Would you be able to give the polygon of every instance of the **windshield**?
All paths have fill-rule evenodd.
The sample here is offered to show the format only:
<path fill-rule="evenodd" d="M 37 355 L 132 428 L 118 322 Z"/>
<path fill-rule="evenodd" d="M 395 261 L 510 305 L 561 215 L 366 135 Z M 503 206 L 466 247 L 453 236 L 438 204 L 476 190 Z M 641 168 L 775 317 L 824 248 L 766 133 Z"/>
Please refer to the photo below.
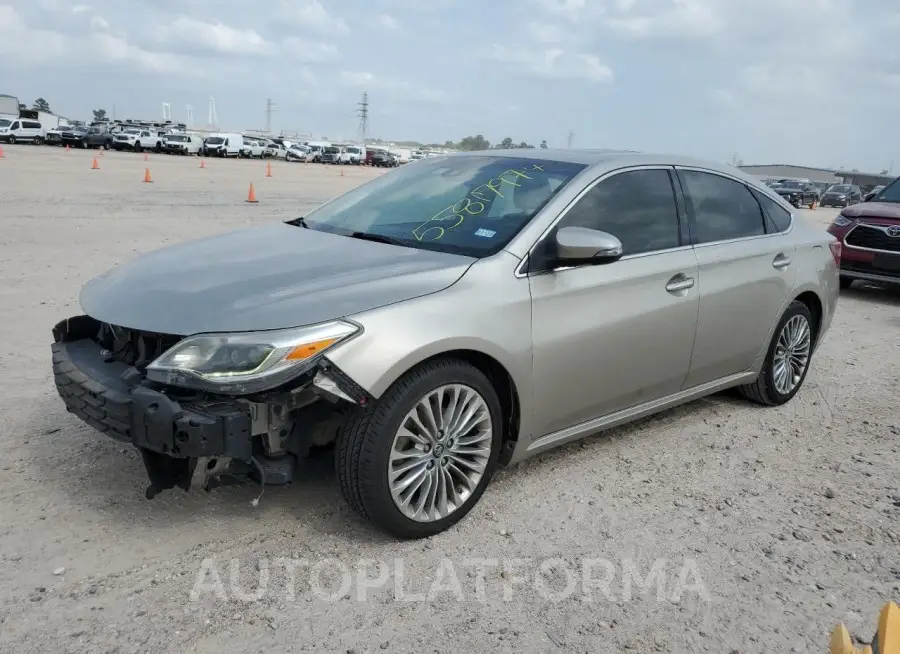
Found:
<path fill-rule="evenodd" d="M 462 157 L 435 157 L 385 175 L 352 190 L 310 213 L 306 222 L 313 229 L 346 235 L 358 233 L 394 239 L 409 247 L 482 257 L 491 255 L 506 245 L 560 189 L 585 167 L 581 164 L 510 157 L 466 156 Z"/>
<path fill-rule="evenodd" d="M 779 184 L 780 188 L 798 189 L 802 188 L 802 184 L 800 182 L 792 181 L 784 181 Z"/>
<path fill-rule="evenodd" d="M 352 154 L 359 154 L 360 152 L 359 148 L 353 147 L 348 147 L 347 149 L 346 147 L 346 152 Z"/>
<path fill-rule="evenodd" d="M 340 152 L 339 148 L 335 147 L 325 147 L 323 152 L 330 154 L 336 154 Z"/>
<path fill-rule="evenodd" d="M 130 128 L 123 131 L 124 134 L 127 134 L 136 135 L 140 133 L 139 129 Z"/>
<path fill-rule="evenodd" d="M 896 179 L 879 192 L 877 196 L 872 199 L 882 202 L 900 203 L 900 184 L 898 184 L 899 177 L 898 179 Z"/>
<path fill-rule="evenodd" d="M 0 127 L 8 127 L 11 125 L 11 121 L 6 119 L 0 119 Z"/>
<path fill-rule="evenodd" d="M 224 138 L 220 137 L 211 137 L 207 140 L 207 144 L 214 145 L 220 144 L 224 143 Z"/>
<path fill-rule="evenodd" d="M 187 137 L 183 135 L 178 135 L 172 134 L 166 136 L 166 140 L 168 141 L 179 142 L 183 142 L 187 140 Z"/>
<path fill-rule="evenodd" d="M 829 193 L 850 193 L 850 185 L 832 185 L 828 190 Z"/>

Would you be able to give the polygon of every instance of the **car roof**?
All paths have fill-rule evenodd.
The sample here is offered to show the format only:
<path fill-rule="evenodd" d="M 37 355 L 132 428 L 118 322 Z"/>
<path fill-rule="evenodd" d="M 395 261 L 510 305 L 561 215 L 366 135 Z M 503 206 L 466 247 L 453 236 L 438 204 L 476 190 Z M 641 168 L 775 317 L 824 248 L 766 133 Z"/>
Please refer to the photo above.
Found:
<path fill-rule="evenodd" d="M 599 167 L 610 169 L 632 166 L 653 165 L 694 167 L 716 171 L 751 182 L 756 186 L 761 186 L 762 182 L 738 169 L 727 164 L 705 159 L 674 154 L 652 153 L 612 149 L 562 149 L 525 148 L 521 149 L 498 149 L 453 153 L 446 155 L 451 157 L 480 156 L 494 156 L 581 164 L 590 167 Z"/>

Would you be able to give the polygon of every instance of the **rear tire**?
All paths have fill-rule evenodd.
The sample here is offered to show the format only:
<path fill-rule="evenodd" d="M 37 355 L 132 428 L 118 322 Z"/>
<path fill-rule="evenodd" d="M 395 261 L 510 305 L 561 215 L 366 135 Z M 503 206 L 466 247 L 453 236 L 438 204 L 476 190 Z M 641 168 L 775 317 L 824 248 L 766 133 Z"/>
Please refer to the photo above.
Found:
<path fill-rule="evenodd" d="M 398 538 L 409 539 L 429 537 L 447 529 L 466 516 L 482 495 L 497 465 L 501 447 L 502 415 L 499 399 L 491 383 L 481 371 L 466 362 L 454 359 L 443 359 L 427 363 L 407 373 L 371 405 L 361 409 L 345 422 L 338 436 L 335 459 L 337 475 L 343 497 L 358 513 L 379 528 Z M 395 450 L 395 439 L 409 413 L 435 390 L 451 384 L 463 386 L 483 401 L 490 418 L 490 452 L 480 478 L 457 508 L 440 518 L 415 521 L 403 513 L 394 498 L 390 484 L 391 456 Z M 431 454 L 439 463 L 430 462 L 429 472 L 420 472 L 426 477 L 430 474 L 449 474 L 450 467 L 441 468 L 440 453 L 436 444 Z M 448 426 L 446 449 L 454 447 L 452 431 Z M 428 450 L 424 450 L 422 462 L 430 461 Z M 412 495 L 422 492 L 420 483 Z M 409 507 L 420 500 L 411 497 Z"/>
<path fill-rule="evenodd" d="M 762 369 L 757 379 L 753 383 L 738 387 L 738 391 L 747 399 L 766 406 L 777 406 L 788 402 L 801 388 L 809 369 L 815 344 L 814 336 L 815 326 L 812 316 L 806 305 L 798 301 L 794 301 L 788 307 L 779 321 L 772 337 Z M 790 330 L 789 323 L 805 330 L 805 362 L 799 374 L 793 364 L 797 357 L 784 357 L 786 372 L 790 379 L 790 388 L 785 388 L 778 375 L 778 366 L 786 335 Z"/>
<path fill-rule="evenodd" d="M 840 276 L 839 280 L 840 284 L 840 290 L 846 290 L 850 288 L 854 281 L 852 278 L 844 276 Z"/>

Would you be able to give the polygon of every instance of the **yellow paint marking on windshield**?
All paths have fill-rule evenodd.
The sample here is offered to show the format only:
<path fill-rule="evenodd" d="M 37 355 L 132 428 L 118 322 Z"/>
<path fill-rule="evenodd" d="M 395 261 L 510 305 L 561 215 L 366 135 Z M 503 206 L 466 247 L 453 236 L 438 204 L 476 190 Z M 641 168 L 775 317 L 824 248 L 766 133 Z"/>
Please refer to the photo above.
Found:
<path fill-rule="evenodd" d="M 534 179 L 524 173 L 536 170 L 543 172 L 543 168 L 535 163 L 531 168 L 515 169 L 510 169 L 493 178 L 472 190 L 460 200 L 445 208 L 417 227 L 412 231 L 412 235 L 419 241 L 427 240 L 434 241 L 442 239 L 448 230 L 454 229 L 460 226 L 467 216 L 477 216 L 484 212 L 490 197 L 484 197 L 484 189 L 491 190 L 497 197 L 504 198 L 499 189 L 503 183 L 520 188 L 520 184 L 505 178 L 510 174 L 520 179 Z M 433 223 L 446 223 L 439 226 Z M 432 238 L 425 238 L 430 234 Z"/>

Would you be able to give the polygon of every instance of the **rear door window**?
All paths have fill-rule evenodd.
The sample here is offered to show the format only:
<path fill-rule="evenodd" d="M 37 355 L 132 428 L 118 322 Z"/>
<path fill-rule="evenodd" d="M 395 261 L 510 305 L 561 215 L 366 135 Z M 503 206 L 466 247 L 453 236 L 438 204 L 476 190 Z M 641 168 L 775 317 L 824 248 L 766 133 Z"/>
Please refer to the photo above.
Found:
<path fill-rule="evenodd" d="M 710 243 L 762 235 L 766 233 L 764 215 L 760 204 L 747 186 L 742 183 L 715 173 L 690 170 L 679 170 L 678 174 L 681 179 L 686 202 L 694 218 L 695 243 Z"/>

